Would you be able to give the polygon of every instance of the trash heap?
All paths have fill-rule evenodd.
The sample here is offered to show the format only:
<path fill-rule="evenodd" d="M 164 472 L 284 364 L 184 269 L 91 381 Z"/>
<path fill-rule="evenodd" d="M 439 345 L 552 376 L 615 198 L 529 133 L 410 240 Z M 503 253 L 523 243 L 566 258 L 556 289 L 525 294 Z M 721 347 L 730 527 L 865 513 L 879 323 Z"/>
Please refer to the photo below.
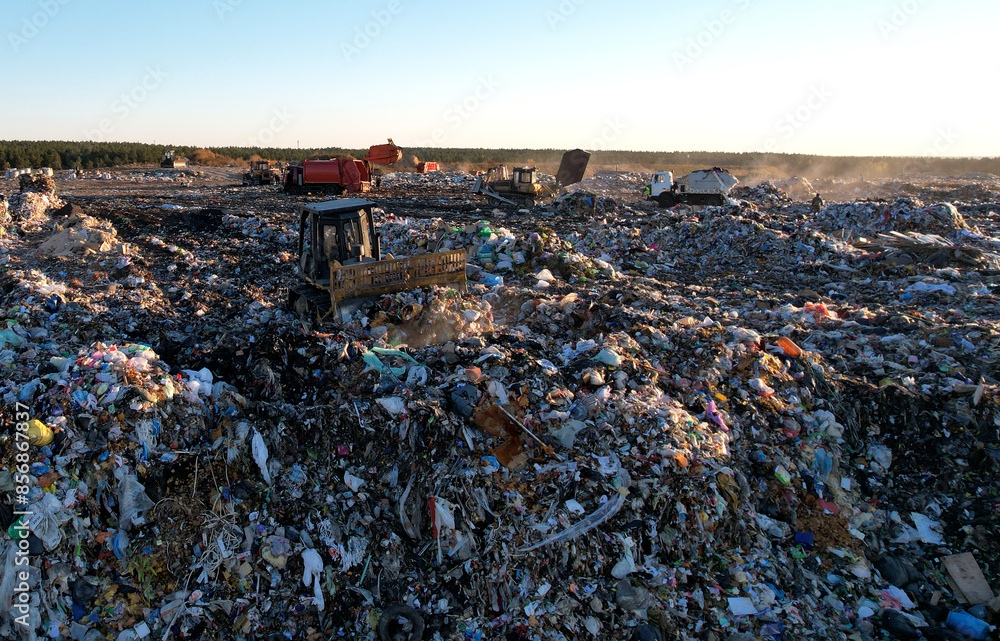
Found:
<path fill-rule="evenodd" d="M 589 192 L 602 197 L 611 198 L 620 201 L 630 201 L 637 197 L 650 182 L 652 176 L 646 173 L 632 172 L 606 172 L 598 171 L 592 176 L 586 178 L 574 187 L 577 189 Z"/>
<path fill-rule="evenodd" d="M 752 186 L 748 185 L 737 185 L 730 193 L 731 198 L 744 200 L 752 202 L 761 206 L 770 207 L 777 207 L 792 203 L 793 199 L 783 190 L 767 180 Z"/>
<path fill-rule="evenodd" d="M 787 179 L 776 181 L 774 187 L 779 189 L 786 193 L 792 198 L 799 200 L 810 200 L 816 192 L 816 188 L 810 182 L 808 179 L 801 177 L 792 177 Z"/>
<path fill-rule="evenodd" d="M 53 194 L 55 191 L 55 184 L 54 180 L 51 176 L 44 174 L 22 174 L 19 178 L 19 189 L 21 193 L 30 193 Z"/>
<path fill-rule="evenodd" d="M 616 210 L 617 204 L 614 199 L 597 195 L 586 191 L 578 190 L 561 195 L 549 204 L 546 209 L 559 216 L 579 217 L 584 216 L 600 216 Z"/>
<path fill-rule="evenodd" d="M 399 256 L 464 247 L 469 257 L 469 292 L 434 287 L 382 296 L 344 323 L 312 328 L 282 308 L 284 290 L 294 277 L 292 205 L 270 211 L 259 200 L 234 198 L 220 211 L 205 196 L 183 209 L 108 202 L 77 218 L 77 233 L 96 229 L 129 246 L 129 253 L 38 250 L 72 225 L 50 210 L 45 227 L 3 239 L 1 361 L 6 424 L 23 405 L 31 444 L 22 474 L 12 431 L 3 440 L 0 477 L 4 606 L 16 597 L 17 549 L 25 528 L 31 568 L 27 580 L 33 634 L 55 639 L 225 638 L 624 639 L 841 639 L 986 638 L 998 617 L 1000 396 L 995 371 L 1000 312 L 990 255 L 1000 241 L 1000 219 L 989 209 L 928 208 L 908 200 L 886 221 L 875 202 L 831 205 L 815 220 L 786 205 L 749 202 L 636 216 L 613 209 L 587 223 L 507 219 L 452 224 L 447 218 L 392 218 L 390 207 L 377 213 L 384 251 Z M 886 263 L 881 247 L 932 232 L 970 258 L 945 265 Z M 0 637 L 23 638 L 11 614 L 3 608 Z M 884 245 L 856 247 L 843 232 L 849 220 L 856 234 Z M 14 506 L 30 508 L 27 528 Z"/>
<path fill-rule="evenodd" d="M 36 228 L 47 221 L 46 212 L 52 209 L 61 207 L 63 203 L 55 194 L 30 191 L 11 195 L 0 208 L 0 226 L 7 227 L 12 225 L 23 226 L 30 228 Z"/>
<path fill-rule="evenodd" d="M 60 256 L 64 257 L 75 254 L 89 255 L 95 253 L 115 252 L 122 254 L 128 253 L 128 247 L 121 244 L 117 238 L 117 231 L 110 222 L 96 219 L 90 216 L 74 213 L 63 221 L 55 224 L 56 233 L 38 247 L 37 252 L 50 256 Z"/>
<path fill-rule="evenodd" d="M 819 227 L 828 231 L 847 230 L 860 234 L 865 232 L 906 231 L 914 231 L 951 237 L 959 232 L 970 228 L 954 204 L 946 202 L 928 206 L 916 197 L 896 198 L 893 202 L 867 202 L 837 203 L 826 206 L 817 216 L 816 222 Z"/>
<path fill-rule="evenodd" d="M 423 174 L 408 172 L 397 171 L 384 174 L 381 184 L 386 189 L 401 189 L 435 187 L 456 187 L 470 189 L 475 180 L 475 176 L 461 171 L 449 172 L 437 171 Z"/>

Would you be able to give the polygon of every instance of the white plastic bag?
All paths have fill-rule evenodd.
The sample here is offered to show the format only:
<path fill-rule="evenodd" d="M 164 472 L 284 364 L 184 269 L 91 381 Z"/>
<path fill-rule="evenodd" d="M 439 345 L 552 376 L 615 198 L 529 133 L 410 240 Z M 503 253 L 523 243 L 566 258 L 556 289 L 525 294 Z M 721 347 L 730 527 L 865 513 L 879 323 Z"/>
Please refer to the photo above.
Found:
<path fill-rule="evenodd" d="M 252 442 L 252 454 L 255 461 L 260 469 L 266 483 L 271 486 L 271 477 L 268 468 L 268 462 L 269 452 L 261 434 L 255 429 L 253 433 Z"/>
<path fill-rule="evenodd" d="M 318 552 L 314 549 L 306 549 L 302 553 L 304 567 L 303 574 L 303 583 L 307 588 L 311 583 L 313 586 L 314 600 L 317 606 L 318 611 L 323 612 L 325 604 L 321 586 L 321 578 L 324 566 L 322 558 Z"/>
<path fill-rule="evenodd" d="M 145 512 L 152 508 L 154 504 L 145 492 L 145 488 L 134 474 L 129 474 L 122 478 L 118 486 L 119 514 L 119 528 L 127 532 L 141 517 Z"/>

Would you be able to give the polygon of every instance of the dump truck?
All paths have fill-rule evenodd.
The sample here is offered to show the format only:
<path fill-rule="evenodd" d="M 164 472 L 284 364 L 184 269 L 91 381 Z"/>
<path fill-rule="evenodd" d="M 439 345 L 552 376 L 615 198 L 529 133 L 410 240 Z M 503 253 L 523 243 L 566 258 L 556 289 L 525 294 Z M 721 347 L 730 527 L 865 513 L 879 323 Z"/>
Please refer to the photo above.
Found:
<path fill-rule="evenodd" d="M 681 177 L 675 181 L 672 172 L 667 171 L 654 173 L 649 186 L 647 200 L 655 201 L 662 207 L 670 208 L 677 204 L 720 206 L 724 204 L 730 192 L 738 183 L 738 179 L 725 169 L 715 168 L 698 170 Z"/>
<path fill-rule="evenodd" d="M 187 166 L 186 159 L 176 156 L 174 150 L 166 150 L 163 155 L 160 165 L 161 168 L 184 168 Z"/>
<path fill-rule="evenodd" d="M 402 150 L 389 139 L 387 144 L 375 145 L 369 148 L 367 156 L 360 160 L 353 159 L 305 160 L 303 162 L 290 164 L 286 169 L 284 180 L 284 190 L 289 193 L 323 192 L 332 195 L 340 195 L 344 193 L 365 193 L 370 191 L 372 186 L 372 163 L 384 165 L 393 165 L 402 158 Z"/>
<path fill-rule="evenodd" d="M 489 203 L 494 206 L 509 205 L 521 208 L 531 208 L 537 203 L 554 198 L 566 187 L 582 180 L 589 163 L 590 153 L 579 149 L 566 152 L 563 156 L 556 177 L 555 187 L 539 182 L 537 169 L 533 167 L 517 167 L 508 175 L 506 165 L 490 168 L 485 174 L 477 177 L 471 192 L 485 195 Z"/>
<path fill-rule="evenodd" d="M 426 254 L 396 259 L 384 259 L 381 254 L 381 236 L 376 230 L 372 210 L 374 203 L 360 198 L 346 198 L 301 206 L 299 213 L 298 257 L 297 271 L 300 281 L 289 289 L 287 306 L 304 320 L 320 323 L 329 319 L 340 320 L 380 295 L 432 285 L 450 285 L 462 291 L 466 291 L 466 250 L 460 250 Z"/>
<path fill-rule="evenodd" d="M 243 185 L 272 185 L 279 183 L 279 174 L 271 166 L 269 161 L 265 160 L 256 160 L 251 162 L 248 171 L 243 174 Z"/>
<path fill-rule="evenodd" d="M 439 166 L 437 162 L 429 161 L 422 161 L 417 163 L 416 168 L 416 173 L 421 174 L 425 174 L 430 172 L 439 171 Z"/>

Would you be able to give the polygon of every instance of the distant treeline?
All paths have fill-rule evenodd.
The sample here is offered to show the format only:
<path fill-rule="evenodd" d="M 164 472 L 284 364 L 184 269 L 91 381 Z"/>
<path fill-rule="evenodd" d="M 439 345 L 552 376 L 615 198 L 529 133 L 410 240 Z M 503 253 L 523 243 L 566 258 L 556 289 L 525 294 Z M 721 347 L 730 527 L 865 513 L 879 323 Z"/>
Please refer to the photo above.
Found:
<path fill-rule="evenodd" d="M 719 166 L 747 173 L 758 171 L 779 172 L 789 175 L 812 177 L 855 176 L 875 177 L 917 173 L 932 173 L 954 175 L 969 172 L 984 172 L 1000 175 L 1000 158 L 870 157 L 853 157 L 766 153 L 595 151 L 591 161 L 591 167 L 633 169 L 650 169 L 680 166 Z M 166 149 L 173 149 L 177 155 L 193 159 L 212 156 L 215 164 L 221 161 L 236 164 L 258 157 L 276 161 L 294 161 L 309 158 L 364 157 L 368 149 L 324 148 L 292 149 L 288 148 L 211 147 L 206 150 L 198 147 L 157 145 L 141 143 L 42 141 L 0 141 L 0 169 L 38 167 L 94 169 L 137 164 L 159 164 Z M 455 167 L 476 168 L 499 164 L 534 164 L 542 166 L 557 165 L 565 150 L 429 148 L 404 148 L 404 157 L 398 168 L 406 169 L 412 166 L 413 159 L 436 161 L 444 168 Z"/>

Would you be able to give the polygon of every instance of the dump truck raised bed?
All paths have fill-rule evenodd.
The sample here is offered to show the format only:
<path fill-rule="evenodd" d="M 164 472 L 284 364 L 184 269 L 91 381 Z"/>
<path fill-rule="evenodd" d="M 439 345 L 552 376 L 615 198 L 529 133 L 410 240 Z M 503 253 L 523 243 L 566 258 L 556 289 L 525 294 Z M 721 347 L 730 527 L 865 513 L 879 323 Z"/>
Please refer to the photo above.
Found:
<path fill-rule="evenodd" d="M 545 201 L 559 195 L 564 187 L 580 182 L 583 178 L 589 163 L 590 153 L 579 149 L 565 152 L 556 176 L 556 183 L 554 187 L 539 182 L 537 169 L 533 167 L 519 167 L 514 169 L 508 178 L 506 165 L 492 168 L 484 175 L 477 178 L 472 189 L 472 193 L 482 193 L 493 206 L 508 205 L 524 208 L 531 208 L 537 203 Z"/>
<path fill-rule="evenodd" d="M 729 193 L 740 181 L 725 169 L 717 168 L 698 170 L 674 180 L 672 172 L 654 172 L 649 188 L 648 200 L 656 201 L 660 206 L 668 208 L 678 204 L 720 206 L 724 204 Z"/>
<path fill-rule="evenodd" d="M 286 169 L 284 180 L 284 190 L 289 193 L 297 193 L 320 192 L 335 195 L 346 193 L 365 193 L 370 191 L 372 186 L 372 163 L 384 165 L 393 165 L 402 158 L 402 150 L 389 139 L 388 144 L 370 146 L 367 156 L 362 160 L 351 159 L 307 160 L 289 165 Z"/>
<path fill-rule="evenodd" d="M 420 255 L 406 258 L 384 260 L 381 256 L 381 237 L 375 228 L 372 211 L 374 203 L 358 198 L 346 198 L 301 206 L 299 216 L 298 271 L 300 282 L 289 289 L 288 308 L 305 320 L 322 322 L 328 319 L 340 319 L 376 296 L 431 285 L 450 285 L 466 291 L 466 251 L 462 250 Z"/>

